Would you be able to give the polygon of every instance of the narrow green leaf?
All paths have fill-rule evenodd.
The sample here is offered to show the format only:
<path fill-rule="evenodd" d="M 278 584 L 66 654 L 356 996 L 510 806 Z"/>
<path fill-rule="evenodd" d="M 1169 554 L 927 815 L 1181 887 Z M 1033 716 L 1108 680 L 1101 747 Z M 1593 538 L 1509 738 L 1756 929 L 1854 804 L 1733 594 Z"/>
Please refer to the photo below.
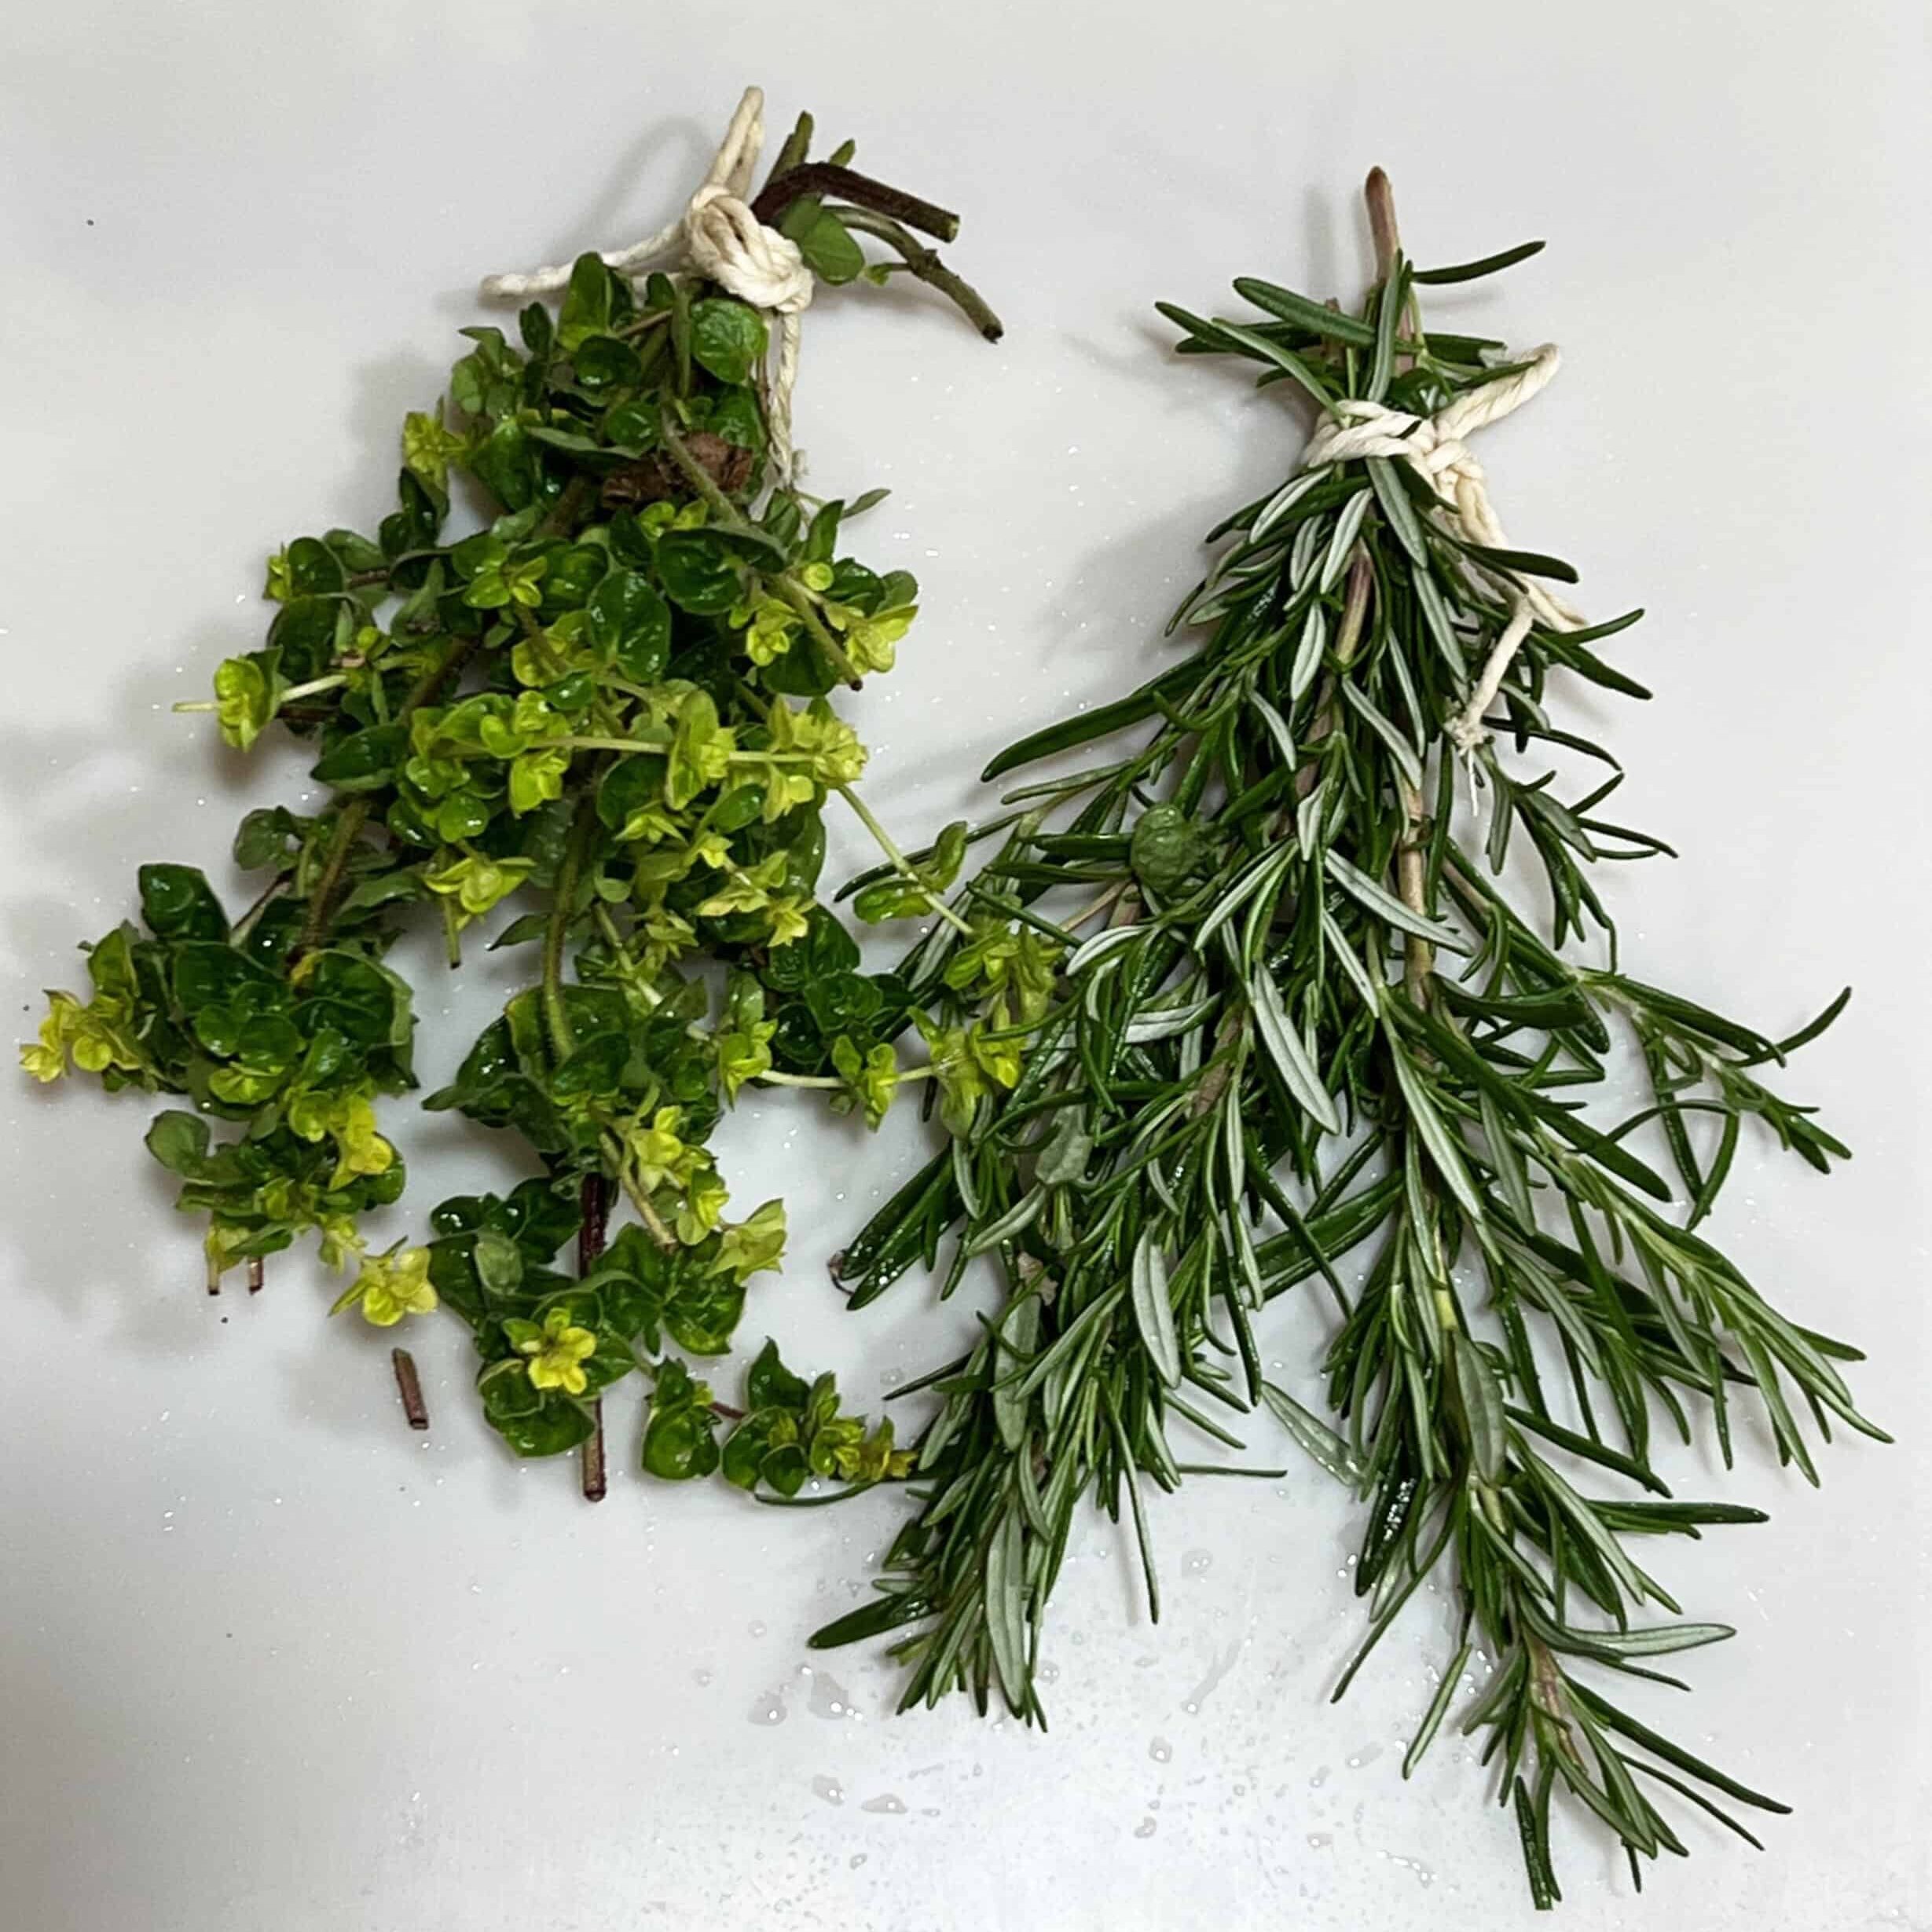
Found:
<path fill-rule="evenodd" d="M 1264 962 L 1257 966 L 1249 980 L 1249 998 L 1260 1037 L 1291 1095 L 1325 1131 L 1333 1135 L 1342 1131 L 1340 1117 L 1303 1040 L 1288 1016 L 1273 977 Z"/>
<path fill-rule="evenodd" d="M 1316 1465 L 1352 1489 L 1360 1488 L 1366 1471 L 1359 1457 L 1344 1439 L 1284 1390 L 1271 1382 L 1263 1383 L 1262 1398 L 1282 1427 Z"/>
<path fill-rule="evenodd" d="M 1332 850 L 1325 855 L 1324 863 L 1328 874 L 1362 905 L 1384 922 L 1425 939 L 1442 950 L 1466 955 L 1472 950 L 1469 943 L 1453 928 L 1411 911 L 1402 901 Z"/>
<path fill-rule="evenodd" d="M 1025 1642 L 1024 1528 L 1021 1512 L 1009 1508 L 992 1537 L 988 1550 L 983 1585 L 989 1643 L 1002 1688 L 1010 1709 L 1024 1714 L 1029 1702 Z"/>
<path fill-rule="evenodd" d="M 1142 1235 L 1131 1263 L 1131 1303 L 1136 1325 L 1156 1372 L 1168 1388 L 1177 1387 L 1182 1379 L 1182 1363 L 1175 1329 L 1167 1264 L 1151 1229 Z"/>

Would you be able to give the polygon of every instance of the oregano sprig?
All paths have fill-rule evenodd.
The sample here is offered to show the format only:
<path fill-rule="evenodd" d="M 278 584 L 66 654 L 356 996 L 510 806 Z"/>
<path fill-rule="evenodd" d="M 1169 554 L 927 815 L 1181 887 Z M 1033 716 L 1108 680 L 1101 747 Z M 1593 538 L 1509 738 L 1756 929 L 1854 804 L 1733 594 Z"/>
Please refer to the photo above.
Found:
<path fill-rule="evenodd" d="M 277 607 L 265 646 L 221 665 L 210 703 L 226 742 L 244 752 L 276 724 L 314 745 L 320 810 L 262 807 L 244 819 L 233 856 L 266 882 L 251 907 L 233 918 L 197 868 L 159 863 L 141 870 L 142 929 L 123 924 L 87 949 L 90 997 L 57 992 L 25 1069 L 46 1081 L 75 1066 L 123 1087 L 185 1099 L 153 1122 L 148 1146 L 182 1181 L 178 1204 L 207 1219 L 207 1285 L 316 1232 L 324 1260 L 351 1278 L 336 1304 L 386 1328 L 442 1307 L 471 1328 L 484 1413 L 519 1454 L 585 1449 L 585 1494 L 603 1490 L 600 1394 L 638 1370 L 654 1384 L 643 1462 L 661 1477 L 725 1473 L 788 1496 L 809 1472 L 869 1482 L 902 1467 L 889 1430 L 841 1415 L 830 1381 L 797 1384 L 770 1351 L 752 1374 L 752 1410 L 721 1451 L 719 1405 L 678 1357 L 728 1351 L 752 1276 L 780 1266 L 786 1230 L 779 1201 L 737 1219 L 707 1142 L 721 1113 L 749 1085 L 825 1083 L 862 1100 L 863 1063 L 903 1024 L 907 994 L 890 975 L 860 975 L 857 948 L 816 896 L 834 796 L 892 845 L 855 791 L 867 754 L 830 695 L 889 669 L 918 610 L 910 574 L 874 571 L 846 550 L 848 530 L 882 493 L 823 500 L 768 472 L 768 318 L 696 273 L 625 277 L 586 255 L 556 304 L 526 306 L 515 335 L 475 326 L 442 402 L 404 421 L 397 504 L 372 537 L 342 529 L 293 540 L 269 561 L 266 593 Z M 531 945 L 534 973 L 427 1105 L 516 1132 L 537 1171 L 507 1196 L 457 1197 L 434 1209 L 427 1241 L 377 1246 L 362 1223 L 401 1193 L 405 1168 L 377 1103 L 412 1087 L 413 990 L 385 959 L 412 911 L 441 923 L 453 969 L 477 922 L 500 922 L 493 946 Z M 833 163 L 812 163 L 803 116 L 760 194 L 821 280 L 878 282 L 906 266 L 996 339 L 997 319 L 937 258 L 869 266 L 853 229 L 905 219 L 950 238 L 956 218 Z M 693 968 L 725 966 L 721 1003 Z M 614 1200 L 636 1217 L 606 1245 Z M 555 1265 L 574 1237 L 577 1273 Z"/>
<path fill-rule="evenodd" d="M 1469 544 L 1415 463 L 1384 455 L 1301 468 L 1222 522 L 1215 565 L 1175 619 L 1192 651 L 1131 695 L 1031 735 L 992 761 L 988 779 L 1054 761 L 983 828 L 996 854 L 954 898 L 971 936 L 936 924 L 901 966 L 929 1039 L 997 1041 L 1015 1058 L 946 1115 L 949 1142 L 867 1224 L 838 1263 L 858 1307 L 918 1265 L 943 1267 L 942 1296 L 984 1256 L 1003 1286 L 973 1347 L 922 1380 L 941 1405 L 915 1446 L 914 1512 L 889 1549 L 878 1598 L 819 1633 L 823 1645 L 892 1633 L 910 1704 L 959 1688 L 1043 1721 L 1036 1664 L 1047 1610 L 1078 1512 L 1090 1497 L 1138 1536 L 1150 1613 L 1160 1608 L 1143 1490 L 1173 1488 L 1263 1410 L 1366 1505 L 1355 1580 L 1369 1622 L 1339 1695 L 1424 1580 L 1440 1575 L 1457 1607 L 1459 1633 L 1404 1770 L 1448 1722 L 1482 1737 L 1499 1797 L 1514 1807 L 1535 1901 L 1556 1900 L 1549 1816 L 1560 1792 L 1608 1828 L 1632 1862 L 1685 1848 L 1672 1819 L 1688 1803 L 1751 1837 L 1731 1808 L 1783 1809 L 1644 1724 L 1611 1693 L 1616 1674 L 1657 1677 L 1648 1660 L 1729 1637 L 1728 1626 L 1683 1620 L 1648 1552 L 1658 1538 L 1762 1520 L 1754 1509 L 1673 1498 L 1652 1453 L 1659 1427 L 1688 1442 L 1707 1422 L 1727 1461 L 1747 1400 L 1807 1478 L 1834 1421 L 1872 1436 L 1842 1376 L 1857 1352 L 1784 1316 L 1699 1232 L 1753 1121 L 1820 1171 L 1846 1149 L 1780 1090 L 1787 1058 L 1843 1006 L 1784 1041 L 1624 973 L 1593 867 L 1665 849 L 1604 815 L 1622 772 L 1610 753 L 1550 716 L 1560 672 L 1622 695 L 1648 695 L 1597 649 L 1636 618 L 1575 626 L 1522 592 L 1531 576 L 1574 580 L 1554 559 Z M 1498 343 L 1426 328 L 1416 291 L 1506 267 L 1534 246 L 1451 269 L 1411 269 L 1380 175 L 1369 185 L 1380 276 L 1358 314 L 1256 280 L 1235 284 L 1256 316 L 1212 321 L 1164 304 L 1186 354 L 1242 357 L 1338 423 L 1355 398 L 1424 420 L 1518 368 Z M 1266 1376 L 1259 1335 L 1274 1297 L 1318 1281 L 1336 1315 L 1320 1370 L 1299 1393 Z M 1452 729 L 1513 616 L 1534 605 L 1489 726 L 1472 755 L 1479 807 L 1460 804 Z M 1612 1065 L 1634 1051 L 1649 1101 L 1622 1121 L 1606 1111 Z M 1534 753 L 1549 744 L 1596 761 L 1608 775 L 1579 794 Z M 1527 859 L 1545 905 L 1533 911 L 1505 867 L 1514 851 Z M 1460 1685 L 1479 1646 L 1495 1670 L 1472 1698 Z"/>

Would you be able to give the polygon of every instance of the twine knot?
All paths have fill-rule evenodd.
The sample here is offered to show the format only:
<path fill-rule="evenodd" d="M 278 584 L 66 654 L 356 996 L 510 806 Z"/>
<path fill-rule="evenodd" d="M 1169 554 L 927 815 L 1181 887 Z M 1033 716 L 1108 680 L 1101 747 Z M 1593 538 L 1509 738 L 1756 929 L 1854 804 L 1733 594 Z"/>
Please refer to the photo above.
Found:
<path fill-rule="evenodd" d="M 1460 395 L 1433 416 L 1420 416 L 1357 398 L 1339 401 L 1311 438 L 1302 459 L 1307 471 L 1373 456 L 1402 461 L 1428 482 L 1443 515 L 1465 541 L 1493 549 L 1507 549 L 1509 541 L 1487 495 L 1486 472 L 1465 439 L 1476 431 L 1508 415 L 1538 394 L 1556 373 L 1560 358 L 1556 345 L 1548 343 L 1535 350 L 1523 367 Z M 1469 755 L 1487 738 L 1483 719 L 1516 654 L 1535 621 L 1558 631 L 1582 625 L 1582 615 L 1536 581 L 1501 577 L 1511 603 L 1512 616 L 1490 654 L 1468 702 L 1446 727 L 1458 750 Z"/>
<path fill-rule="evenodd" d="M 788 316 L 801 313 L 812 301 L 815 280 L 797 244 L 779 231 L 761 223 L 749 205 L 724 184 L 708 180 L 692 196 L 681 222 L 686 255 L 691 267 L 740 299 L 761 310 Z"/>
<path fill-rule="evenodd" d="M 812 300 L 815 281 L 797 245 L 782 233 L 761 222 L 746 200 L 762 143 L 762 90 L 746 88 L 704 180 L 676 221 L 629 247 L 600 255 L 612 271 L 632 277 L 654 268 L 687 267 L 748 304 L 779 317 L 776 368 L 765 372 L 765 409 L 773 473 L 781 486 L 792 481 L 797 460 L 790 431 L 790 401 L 798 364 L 801 331 L 798 317 Z M 486 299 L 510 299 L 556 292 L 569 285 L 570 264 L 489 277 L 481 286 Z"/>

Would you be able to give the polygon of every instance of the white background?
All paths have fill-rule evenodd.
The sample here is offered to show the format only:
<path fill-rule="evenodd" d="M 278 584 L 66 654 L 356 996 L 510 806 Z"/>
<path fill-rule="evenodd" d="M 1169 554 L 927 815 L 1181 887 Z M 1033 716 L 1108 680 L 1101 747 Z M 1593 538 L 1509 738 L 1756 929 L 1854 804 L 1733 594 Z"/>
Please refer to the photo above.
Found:
<path fill-rule="evenodd" d="M 0 974 L 22 1033 L 46 984 L 78 980 L 73 944 L 132 907 L 132 872 L 157 857 L 201 861 L 225 885 L 227 841 L 244 803 L 295 790 L 300 762 L 225 754 L 167 704 L 201 694 L 215 661 L 252 646 L 262 555 L 337 521 L 370 526 L 388 499 L 397 424 L 426 405 L 481 271 L 618 244 L 682 200 L 746 81 L 761 81 L 776 125 L 816 109 L 864 166 L 957 207 L 966 218 L 953 253 L 1004 312 L 992 349 L 932 301 L 823 295 L 808 317 L 798 428 L 827 493 L 895 493 L 865 530 L 864 554 L 918 571 L 926 613 L 889 680 L 857 702 L 877 808 L 909 834 L 982 803 L 973 773 L 1006 739 L 1121 691 L 1158 662 L 1160 621 L 1197 570 L 1200 533 L 1292 460 L 1296 431 L 1230 372 L 1175 365 L 1157 296 L 1212 308 L 1238 273 L 1355 299 L 1368 266 L 1356 192 L 1369 164 L 1387 167 L 1424 261 L 1548 236 L 1549 252 L 1479 290 L 1443 291 L 1432 313 L 1567 353 L 1556 387 L 1483 449 L 1512 533 L 1575 560 L 1595 614 L 1642 602 L 1648 620 L 1619 646 L 1648 707 L 1562 694 L 1565 716 L 1604 728 L 1630 764 L 1626 815 L 1681 845 L 1681 860 L 1619 873 L 1630 965 L 1777 1032 L 1797 1025 L 1847 978 L 1858 997 L 1794 1075 L 1858 1157 L 1825 1184 L 1791 1159 L 1742 1157 L 1718 1236 L 1802 1318 L 1872 1348 L 1857 1376 L 1900 1446 L 1830 1451 L 1822 1495 L 1768 1467 L 1760 1445 L 1725 1492 L 1773 1507 L 1769 1526 L 1659 1553 L 1691 1615 L 1729 1619 L 1669 1718 L 1695 1747 L 1798 1808 L 1767 1850 L 1695 1824 L 1644 1901 L 1599 1839 L 1559 1846 L 1572 1927 L 1928 1926 L 1925 917 L 1925 16 L 1919 6 L 1787 0 L 1615 6 L 618 4 L 616 0 L 9 0 L 0 57 Z M 592 1510 L 564 1465 L 515 1468 L 476 1421 L 454 1323 L 413 1336 L 436 1424 L 426 1440 L 403 1428 L 385 1338 L 322 1319 L 327 1289 L 306 1261 L 272 1264 L 269 1291 L 210 1302 L 190 1230 L 139 1147 L 140 1103 L 0 1083 L 0 1923 L 6 1932 L 438 1932 L 647 1927 L 1505 1927 L 1529 1923 L 1508 1816 L 1452 1743 L 1406 1787 L 1396 1774 L 1446 1620 L 1432 1597 L 1339 1708 L 1325 1701 L 1360 1622 L 1345 1578 L 1355 1512 L 1301 1465 L 1281 1483 L 1197 1486 L 1155 1512 L 1171 1605 L 1148 1628 L 1118 1539 L 1096 1520 L 1054 1613 L 1051 1735 L 977 1719 L 965 1707 L 892 1717 L 893 1679 L 876 1658 L 808 1659 L 804 1634 L 860 1589 L 900 1505 L 890 1497 L 804 1516 L 647 1483 L 625 1468 L 635 1432 L 618 1402 L 610 1500 Z M 874 1141 L 780 1097 L 739 1116 L 724 1139 L 742 1201 L 782 1190 L 798 1232 L 783 1281 L 761 1286 L 748 1318 L 856 1396 L 950 1353 L 964 1308 L 935 1309 L 922 1279 L 848 1318 L 821 1266 L 913 1155 L 904 1121 Z M 396 1113 L 418 1214 L 460 1183 L 504 1175 L 501 1152 L 450 1124 Z M 426 951 L 420 1059 L 433 1083 L 492 1009 L 501 982 L 478 969 L 453 1003 Z M 1270 1350 L 1304 1387 L 1319 1323 L 1292 1312 Z"/>

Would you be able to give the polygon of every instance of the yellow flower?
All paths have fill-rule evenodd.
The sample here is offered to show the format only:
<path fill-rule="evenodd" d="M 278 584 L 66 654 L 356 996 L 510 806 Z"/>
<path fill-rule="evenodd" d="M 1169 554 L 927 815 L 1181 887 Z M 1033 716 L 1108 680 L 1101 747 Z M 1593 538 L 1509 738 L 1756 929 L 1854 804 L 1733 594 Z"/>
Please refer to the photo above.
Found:
<path fill-rule="evenodd" d="M 528 1358 L 527 1371 L 532 1385 L 539 1389 L 560 1389 L 574 1396 L 585 1392 L 588 1377 L 581 1365 L 596 1352 L 596 1338 L 592 1331 L 572 1325 L 568 1309 L 556 1307 L 546 1314 L 541 1333 L 519 1341 L 519 1351 Z"/>
<path fill-rule="evenodd" d="M 24 1071 L 44 1084 L 62 1076 L 68 1071 L 67 1050 L 73 1038 L 75 1023 L 81 1010 L 79 1002 L 68 994 L 57 992 L 49 993 L 49 1012 L 38 1029 L 38 1044 L 22 1044 L 19 1052 Z"/>
<path fill-rule="evenodd" d="M 775 1033 L 776 1022 L 758 1021 L 739 1028 L 716 1033 L 713 1043 L 717 1058 L 720 1086 L 728 1102 L 735 1100 L 742 1085 L 769 1071 L 773 1065 L 768 1043 Z"/>
<path fill-rule="evenodd" d="M 337 1142 L 339 1163 L 328 1185 L 332 1191 L 343 1187 L 355 1177 L 381 1174 L 387 1171 L 395 1158 L 393 1146 L 376 1131 L 376 1113 L 371 1101 L 365 1094 L 354 1094 L 343 1097 L 330 1111 L 327 1127 Z"/>
<path fill-rule="evenodd" d="M 642 1186 L 650 1192 L 689 1165 L 691 1152 L 678 1135 L 683 1110 L 676 1105 L 658 1109 L 650 1127 L 634 1131 L 629 1144 Z"/>
<path fill-rule="evenodd" d="M 320 1222 L 320 1256 L 324 1265 L 332 1268 L 346 1268 L 361 1252 L 354 1219 L 346 1215 L 324 1215 Z M 276 1219 L 288 1219 L 291 1216 L 277 1214 Z"/>
<path fill-rule="evenodd" d="M 787 1230 L 785 1210 L 782 1201 L 772 1200 L 761 1205 L 745 1223 L 726 1225 L 722 1232 L 719 1249 L 709 1272 L 732 1274 L 741 1283 L 755 1272 L 780 1269 Z"/>
<path fill-rule="evenodd" d="M 519 887 L 533 869 L 535 861 L 522 858 L 497 858 L 471 853 L 424 877 L 424 882 L 431 891 L 445 896 L 455 896 L 462 916 L 461 923 L 484 915 Z"/>
<path fill-rule="evenodd" d="M 808 912 L 810 902 L 794 896 L 775 899 L 764 909 L 771 926 L 767 944 L 771 949 L 780 948 L 805 935 L 809 929 Z"/>
<path fill-rule="evenodd" d="M 338 1308 L 358 1302 L 365 1320 L 379 1327 L 394 1326 L 406 1314 L 427 1314 L 439 1306 L 439 1298 L 429 1278 L 430 1255 L 427 1248 L 417 1247 L 383 1256 L 365 1258 L 355 1282 L 336 1304 Z"/>
<path fill-rule="evenodd" d="M 59 1078 L 67 1071 L 67 1056 L 71 1054 L 74 1065 L 84 1071 L 99 1074 L 111 1067 L 131 1072 L 138 1070 L 142 1064 L 140 1051 L 125 1029 L 130 1014 L 129 1003 L 119 995 L 102 993 L 85 1006 L 71 994 L 55 991 L 49 994 L 49 1014 L 40 1027 L 38 1043 L 22 1045 L 20 1054 L 24 1071 L 42 1083 Z"/>
<path fill-rule="evenodd" d="M 896 647 L 917 615 L 917 607 L 909 606 L 867 618 L 860 618 L 846 629 L 844 647 L 856 666 L 863 671 L 890 672 L 896 660 Z"/>
<path fill-rule="evenodd" d="M 687 1186 L 685 1201 L 677 1212 L 676 1230 L 679 1241 L 687 1246 L 696 1245 L 717 1226 L 729 1197 L 728 1188 L 713 1171 L 698 1174 Z"/>

